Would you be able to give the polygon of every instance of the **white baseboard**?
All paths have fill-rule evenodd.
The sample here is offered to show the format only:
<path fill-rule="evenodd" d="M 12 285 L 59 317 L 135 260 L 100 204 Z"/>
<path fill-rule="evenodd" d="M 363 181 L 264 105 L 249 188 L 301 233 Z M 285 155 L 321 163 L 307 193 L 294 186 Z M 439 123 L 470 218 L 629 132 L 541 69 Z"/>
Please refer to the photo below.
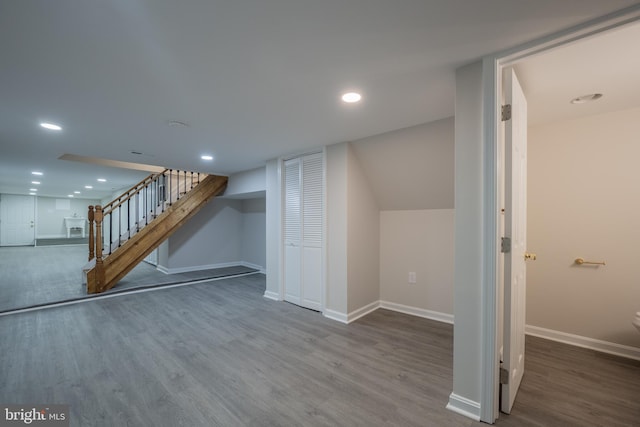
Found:
<path fill-rule="evenodd" d="M 43 234 L 45 235 L 40 235 L 36 236 L 36 239 L 44 239 L 63 238 L 67 238 L 67 235 L 65 234 Z M 81 237 L 80 235 L 76 236 L 77 235 L 73 235 L 73 237 Z"/>
<path fill-rule="evenodd" d="M 278 293 L 276 292 L 266 290 L 263 296 L 263 297 L 269 299 L 276 301 L 280 301 L 280 297 Z"/>
<path fill-rule="evenodd" d="M 480 421 L 480 403 L 471 400 L 453 393 L 451 393 L 449 397 L 449 401 L 447 405 L 446 404 L 446 409 L 472 419 L 476 421 Z"/>
<path fill-rule="evenodd" d="M 376 310 L 380 307 L 380 301 L 376 301 L 351 312 L 347 314 L 347 323 L 350 323 Z"/>
<path fill-rule="evenodd" d="M 559 342 L 584 348 L 590 349 L 631 359 L 640 360 L 640 348 L 628 346 L 577 335 L 567 333 L 543 328 L 526 324 L 525 330 L 526 334 Z"/>
<path fill-rule="evenodd" d="M 330 309 L 325 309 L 323 313 L 325 317 L 347 324 L 348 324 L 380 308 L 388 309 L 394 311 L 442 322 L 453 324 L 453 315 L 404 305 L 385 301 L 375 301 L 358 309 L 346 314 Z"/>
<path fill-rule="evenodd" d="M 220 263 L 204 265 L 184 267 L 174 268 L 168 268 L 164 266 L 158 265 L 157 268 L 160 271 L 166 274 L 171 274 L 191 272 L 220 268 L 242 266 L 259 270 L 263 272 L 264 268 L 260 266 L 242 261 L 233 262 Z"/>
<path fill-rule="evenodd" d="M 242 261 L 238 263 L 240 265 L 257 270 L 261 273 L 264 274 L 266 274 L 266 268 L 262 266 L 252 263 L 244 261 Z"/>
<path fill-rule="evenodd" d="M 433 320 L 451 324 L 455 323 L 454 322 L 454 316 L 451 314 L 443 313 L 426 309 L 419 308 L 405 305 L 386 301 L 380 301 L 379 306 L 381 308 L 416 316 L 426 318 Z"/>
<path fill-rule="evenodd" d="M 326 317 L 333 320 L 346 324 L 348 324 L 348 315 L 334 310 L 328 309 L 325 308 L 322 314 Z"/>

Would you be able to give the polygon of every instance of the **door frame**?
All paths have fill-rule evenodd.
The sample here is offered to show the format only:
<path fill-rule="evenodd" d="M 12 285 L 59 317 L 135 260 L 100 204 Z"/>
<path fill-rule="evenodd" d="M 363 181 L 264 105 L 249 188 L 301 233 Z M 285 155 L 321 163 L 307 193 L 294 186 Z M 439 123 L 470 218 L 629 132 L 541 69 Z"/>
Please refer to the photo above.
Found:
<path fill-rule="evenodd" d="M 500 189 L 499 185 L 504 169 L 500 167 L 499 148 L 500 128 L 501 124 L 500 115 L 502 91 L 502 77 L 503 69 L 535 55 L 544 52 L 627 25 L 640 22 L 640 5 L 635 5 L 625 9 L 597 18 L 576 26 L 498 53 L 484 57 L 482 61 L 483 119 L 483 137 L 485 148 L 483 187 L 484 191 L 483 224 L 485 232 L 483 240 L 483 266 L 481 312 L 483 336 L 481 354 L 481 373 L 480 420 L 493 424 L 499 415 L 499 325 L 500 313 L 503 301 L 499 301 L 500 259 Z"/>

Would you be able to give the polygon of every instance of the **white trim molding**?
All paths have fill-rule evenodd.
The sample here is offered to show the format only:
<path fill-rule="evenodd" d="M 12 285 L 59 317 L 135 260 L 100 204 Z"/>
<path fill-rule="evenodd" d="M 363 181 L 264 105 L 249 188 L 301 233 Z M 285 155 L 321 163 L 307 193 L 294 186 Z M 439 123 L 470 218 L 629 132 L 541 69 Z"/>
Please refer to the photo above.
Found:
<path fill-rule="evenodd" d="M 205 265 L 184 267 L 170 268 L 160 265 L 158 265 L 156 269 L 166 274 L 173 274 L 191 272 L 213 269 L 230 267 L 243 266 L 248 268 L 252 268 L 258 270 L 264 274 L 266 270 L 262 267 L 255 264 L 248 263 L 243 261 L 239 261 L 235 262 L 231 262 L 211 264 Z"/>
<path fill-rule="evenodd" d="M 635 360 L 640 360 L 640 348 L 610 342 L 572 334 L 543 328 L 526 324 L 525 330 L 526 334 L 562 343 L 584 348 L 606 353 Z"/>
<path fill-rule="evenodd" d="M 265 298 L 276 301 L 281 301 L 280 295 L 276 292 L 266 290 L 263 296 Z"/>
<path fill-rule="evenodd" d="M 374 302 L 360 308 L 351 312 L 347 316 L 347 323 L 350 323 L 376 310 L 380 307 L 380 301 L 374 301 Z"/>
<path fill-rule="evenodd" d="M 476 421 L 480 421 L 480 403 L 471 400 L 453 393 L 451 393 L 449 397 L 449 401 L 447 405 L 446 404 L 446 409 L 472 419 Z"/>
<path fill-rule="evenodd" d="M 453 324 L 454 318 L 452 314 L 443 313 L 426 309 L 404 305 L 387 301 L 375 301 L 371 303 L 346 314 L 330 309 L 325 309 L 323 315 L 328 318 L 343 323 L 348 324 L 375 311 L 380 308 L 437 321 L 450 324 Z"/>
<path fill-rule="evenodd" d="M 386 301 L 380 301 L 379 307 L 385 309 L 429 319 L 432 320 L 450 324 L 454 324 L 454 318 L 453 314 L 449 314 L 415 307 L 405 305 Z"/>
<path fill-rule="evenodd" d="M 255 269 L 259 271 L 260 273 L 265 274 L 266 274 L 266 268 L 257 264 L 252 263 L 244 261 L 242 261 L 237 264 L 239 265 L 246 266 L 244 267 Z"/>
<path fill-rule="evenodd" d="M 322 314 L 326 317 L 333 320 L 346 324 L 348 324 L 348 315 L 337 311 L 326 308 L 325 308 Z"/>

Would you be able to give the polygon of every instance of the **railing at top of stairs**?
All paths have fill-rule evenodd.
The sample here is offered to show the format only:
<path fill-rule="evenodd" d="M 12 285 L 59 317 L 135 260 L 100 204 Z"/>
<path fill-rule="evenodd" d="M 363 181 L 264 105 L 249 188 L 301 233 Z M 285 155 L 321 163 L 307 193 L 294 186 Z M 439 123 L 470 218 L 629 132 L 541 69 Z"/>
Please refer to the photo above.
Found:
<path fill-rule="evenodd" d="M 147 225 L 174 203 L 198 185 L 208 175 L 200 173 L 168 169 L 162 172 L 150 175 L 104 206 L 98 205 L 88 207 L 89 233 L 89 262 L 95 258 L 96 267 L 102 264 L 103 259 L 110 255 L 126 241 Z"/>

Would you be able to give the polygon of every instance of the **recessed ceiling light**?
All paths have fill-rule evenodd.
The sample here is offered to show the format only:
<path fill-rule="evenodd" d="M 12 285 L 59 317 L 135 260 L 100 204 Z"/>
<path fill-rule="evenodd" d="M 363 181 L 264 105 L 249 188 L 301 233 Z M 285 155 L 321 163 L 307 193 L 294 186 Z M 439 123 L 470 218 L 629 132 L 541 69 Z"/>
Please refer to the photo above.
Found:
<path fill-rule="evenodd" d="M 39 185 L 42 183 L 39 181 L 32 181 L 31 183 L 35 185 Z"/>
<path fill-rule="evenodd" d="M 85 185 L 84 188 L 87 189 L 92 189 L 93 187 L 89 185 Z"/>
<path fill-rule="evenodd" d="M 42 176 L 43 174 L 42 172 L 36 171 L 32 171 L 32 174 L 38 176 Z"/>
<path fill-rule="evenodd" d="M 343 94 L 341 98 L 344 102 L 348 103 L 352 103 L 359 102 L 362 98 L 362 97 L 359 93 L 353 92 L 349 92 L 344 94 Z"/>
<path fill-rule="evenodd" d="M 570 101 L 571 104 L 582 104 L 600 99 L 603 95 L 600 93 L 592 93 L 594 94 L 589 94 L 581 96 L 575 98 Z"/>
<path fill-rule="evenodd" d="M 36 193 L 34 192 L 30 192 L 29 195 L 36 195 Z"/>
<path fill-rule="evenodd" d="M 29 191 L 34 192 L 36 192 L 38 190 L 34 188 L 30 188 Z"/>
<path fill-rule="evenodd" d="M 46 129 L 51 130 L 58 131 L 62 130 L 62 127 L 56 124 L 46 122 L 42 122 L 41 124 L 40 122 L 40 126 Z"/>
<path fill-rule="evenodd" d="M 189 127 L 189 124 L 185 122 L 177 120 L 167 120 L 166 123 L 168 126 L 173 127 Z"/>
<path fill-rule="evenodd" d="M 72 198 L 75 196 L 73 194 L 69 194 L 68 197 Z"/>
<path fill-rule="evenodd" d="M 106 182 L 106 179 L 102 178 L 98 178 L 97 181 L 100 182 Z"/>
<path fill-rule="evenodd" d="M 74 191 L 74 194 L 81 194 L 81 192 L 79 191 Z"/>
<path fill-rule="evenodd" d="M 209 155 L 202 155 L 201 158 L 203 160 L 209 161 L 213 160 L 213 156 Z"/>

